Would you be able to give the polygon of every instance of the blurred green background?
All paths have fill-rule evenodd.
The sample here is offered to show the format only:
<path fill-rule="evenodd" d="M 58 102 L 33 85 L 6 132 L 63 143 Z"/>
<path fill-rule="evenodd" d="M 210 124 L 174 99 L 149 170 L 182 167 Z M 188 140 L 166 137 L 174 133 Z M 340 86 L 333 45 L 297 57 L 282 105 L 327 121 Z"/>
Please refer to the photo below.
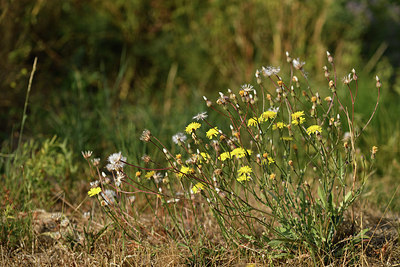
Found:
<path fill-rule="evenodd" d="M 72 202 L 85 197 L 89 179 L 80 151 L 91 150 L 103 158 L 110 153 L 121 150 L 133 162 L 137 161 L 147 149 L 139 140 L 140 132 L 146 127 L 168 145 L 172 134 L 182 131 L 193 115 L 205 109 L 201 96 L 206 94 L 212 100 L 217 93 L 231 87 L 235 92 L 243 83 L 255 83 L 254 72 L 262 66 L 272 65 L 285 67 L 285 50 L 307 62 L 305 68 L 316 87 L 322 91 L 327 89 L 322 70 L 326 62 L 326 50 L 335 56 L 339 77 L 344 77 L 354 66 L 360 78 L 357 120 L 366 122 L 375 104 L 376 92 L 374 77 L 378 74 L 383 84 L 382 100 L 377 115 L 360 143 L 362 151 L 367 154 L 372 145 L 378 145 L 377 178 L 370 188 L 376 197 L 373 201 L 384 208 L 394 190 L 390 184 L 400 173 L 400 132 L 398 118 L 400 111 L 400 5 L 397 0 L 305 0 L 251 0 L 247 1 L 197 0 L 190 1 L 172 0 L 62 0 L 0 0 L 0 90 L 0 134 L 1 148 L 0 167 L 3 209 L 10 207 L 51 207 L 55 201 L 53 197 L 60 192 L 66 192 L 64 197 Z M 18 146 L 19 134 L 29 76 L 35 56 L 39 59 L 30 97 L 22 143 Z M 394 201 L 391 208 L 400 210 L 400 201 Z M 70 186 L 80 184 L 81 189 L 72 191 Z"/>

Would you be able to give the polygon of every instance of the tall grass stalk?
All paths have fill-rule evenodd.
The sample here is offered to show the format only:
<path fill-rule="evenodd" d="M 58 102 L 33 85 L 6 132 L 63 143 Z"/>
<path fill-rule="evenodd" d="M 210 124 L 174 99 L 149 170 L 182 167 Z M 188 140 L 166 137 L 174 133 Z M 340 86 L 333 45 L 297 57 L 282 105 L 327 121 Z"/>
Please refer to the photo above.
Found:
<path fill-rule="evenodd" d="M 18 145 L 17 147 L 20 148 L 20 147 L 22 140 L 23 133 L 25 122 L 27 118 L 27 115 L 26 115 L 29 99 L 30 92 L 32 87 L 33 78 L 36 70 L 37 62 L 37 57 L 35 57 L 33 64 L 32 69 L 29 80 L 28 85 L 26 96 L 24 104 L 24 107 L 22 116 L 22 120 L 19 134 Z"/>

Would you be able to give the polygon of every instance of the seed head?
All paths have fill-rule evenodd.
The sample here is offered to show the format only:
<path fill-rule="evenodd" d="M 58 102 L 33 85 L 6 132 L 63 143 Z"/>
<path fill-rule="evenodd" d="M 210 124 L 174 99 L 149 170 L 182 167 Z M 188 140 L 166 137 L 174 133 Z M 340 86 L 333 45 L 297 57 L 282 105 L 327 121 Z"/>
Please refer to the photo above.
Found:
<path fill-rule="evenodd" d="M 125 164 L 123 161 L 126 161 L 126 157 L 122 156 L 122 153 L 120 152 L 116 153 L 114 153 L 109 156 L 108 158 L 108 162 L 109 162 L 106 166 L 106 168 L 110 171 L 118 171 L 122 169 Z"/>
<path fill-rule="evenodd" d="M 307 62 L 302 61 L 304 62 L 300 61 L 300 60 L 298 57 L 297 59 L 293 59 L 293 63 L 292 61 L 294 67 L 299 70 L 301 70 L 306 63 Z"/>
<path fill-rule="evenodd" d="M 347 76 L 343 77 L 342 82 L 347 85 L 352 81 L 352 75 L 350 72 Z"/>
<path fill-rule="evenodd" d="M 202 112 L 193 117 L 193 119 L 198 120 L 196 121 L 204 120 L 208 117 L 207 112 Z"/>
<path fill-rule="evenodd" d="M 262 71 L 261 69 L 262 74 L 266 77 L 269 77 L 273 75 L 277 75 L 280 71 L 280 67 L 275 67 L 270 66 L 266 67 L 262 67 Z"/>
<path fill-rule="evenodd" d="M 91 161 L 94 167 L 95 165 L 95 167 L 99 166 L 100 162 L 100 158 L 95 158 L 91 160 Z"/>
<path fill-rule="evenodd" d="M 90 158 L 93 152 L 94 151 L 83 151 L 81 152 L 83 157 L 86 159 Z"/>
<path fill-rule="evenodd" d="M 151 157 L 148 155 L 143 155 L 141 159 L 146 163 L 149 163 L 151 161 Z"/>
<path fill-rule="evenodd" d="M 145 129 L 142 133 L 141 137 L 140 138 L 141 141 L 148 142 L 151 140 L 151 132 L 149 130 Z"/>
<path fill-rule="evenodd" d="M 187 136 L 183 133 L 182 132 L 178 132 L 178 133 L 172 136 L 172 140 L 175 144 L 184 143 L 185 143 L 186 139 L 187 141 Z"/>

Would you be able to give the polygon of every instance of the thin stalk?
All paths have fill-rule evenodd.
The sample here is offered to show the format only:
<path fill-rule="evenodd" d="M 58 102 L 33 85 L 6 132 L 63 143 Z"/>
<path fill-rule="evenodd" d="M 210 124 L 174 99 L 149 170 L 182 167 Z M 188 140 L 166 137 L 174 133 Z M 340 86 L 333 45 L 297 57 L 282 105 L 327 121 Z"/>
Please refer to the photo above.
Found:
<path fill-rule="evenodd" d="M 18 146 L 17 146 L 19 149 L 22 141 L 23 132 L 25 123 L 27 116 L 26 114 L 27 110 L 28 102 L 33 80 L 34 74 L 36 70 L 37 62 L 37 57 L 35 57 L 33 64 L 32 70 L 30 76 L 28 84 L 27 92 L 25 100 L 23 113 L 21 126 L 19 135 Z"/>

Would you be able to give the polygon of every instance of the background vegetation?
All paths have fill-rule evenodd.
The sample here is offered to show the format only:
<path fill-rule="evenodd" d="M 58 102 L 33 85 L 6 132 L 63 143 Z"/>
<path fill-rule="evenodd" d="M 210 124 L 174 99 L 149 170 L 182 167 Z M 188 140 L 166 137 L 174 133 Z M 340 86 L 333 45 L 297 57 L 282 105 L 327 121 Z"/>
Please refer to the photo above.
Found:
<path fill-rule="evenodd" d="M 233 1 L 182 1 L 96 0 L 80 1 L 20 0 L 16 1 L 2 0 L 0 4 L 0 90 L 0 132 L 1 152 L 0 163 L 2 216 L 0 238 L 2 244 L 13 248 L 31 240 L 32 231 L 29 227 L 31 216 L 18 216 L 34 209 L 60 210 L 60 196 L 74 207 L 85 199 L 89 180 L 80 151 L 92 150 L 103 159 L 110 153 L 121 150 L 132 161 L 139 159 L 147 150 L 138 137 L 143 128 L 148 128 L 165 143 L 171 142 L 171 135 L 182 130 L 192 115 L 204 110 L 204 106 L 198 104 L 202 95 L 215 96 L 218 91 L 230 88 L 235 91 L 244 83 L 255 83 L 254 72 L 263 65 L 283 65 L 285 50 L 307 62 L 305 69 L 315 78 L 315 87 L 324 79 L 321 69 L 326 63 L 325 50 L 335 55 L 339 76 L 344 76 L 354 67 L 359 74 L 361 83 L 356 120 L 365 121 L 373 108 L 375 96 L 374 75 L 378 74 L 383 84 L 382 98 L 378 112 L 360 145 L 360 149 L 367 154 L 372 145 L 378 145 L 377 170 L 366 193 L 370 205 L 384 211 L 389 202 L 391 212 L 400 212 L 400 200 L 390 201 L 396 189 L 393 185 L 400 172 L 400 125 L 398 121 L 400 93 L 400 6 L 396 0 L 370 0 L 338 1 L 329 0 Z M 26 123 L 21 144 L 18 143 L 28 80 L 34 57 L 39 59 L 29 100 Z"/>

